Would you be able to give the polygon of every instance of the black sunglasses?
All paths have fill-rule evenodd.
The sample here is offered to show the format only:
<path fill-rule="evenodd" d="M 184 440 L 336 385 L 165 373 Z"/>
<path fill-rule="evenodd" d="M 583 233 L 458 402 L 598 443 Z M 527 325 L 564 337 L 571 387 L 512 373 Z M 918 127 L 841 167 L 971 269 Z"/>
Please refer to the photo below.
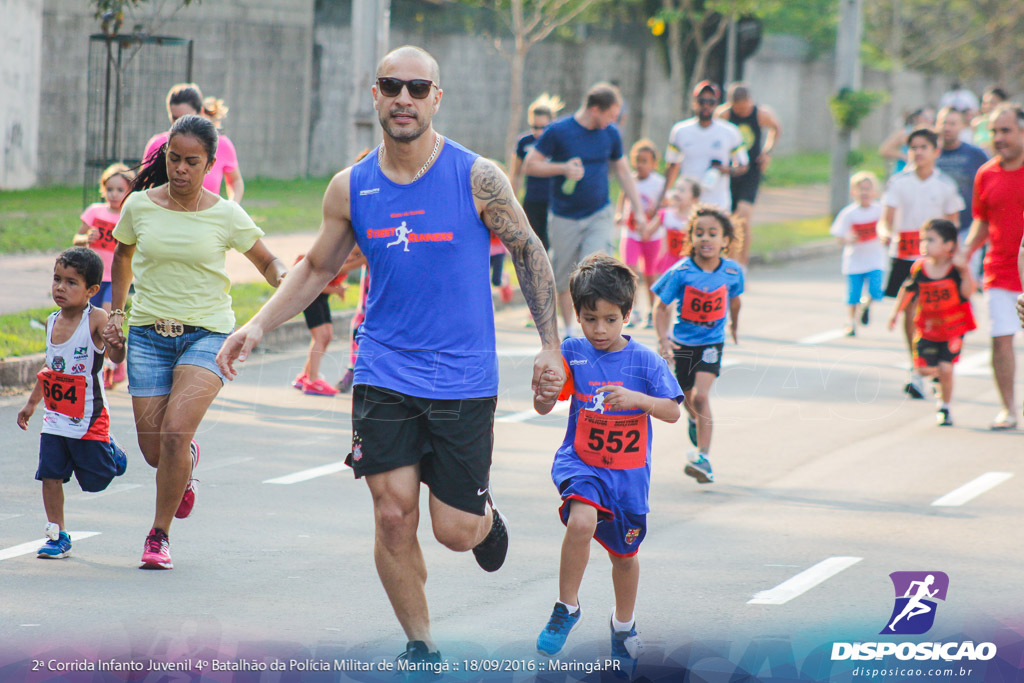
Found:
<path fill-rule="evenodd" d="M 709 105 L 707 104 L 713 105 L 717 104 L 717 99 L 711 98 L 698 98 L 697 101 L 699 105 Z"/>
<path fill-rule="evenodd" d="M 376 82 L 382 94 L 387 97 L 395 97 L 399 95 L 404 85 L 407 88 L 410 96 L 416 99 L 423 99 L 427 97 L 431 91 L 431 87 L 435 85 L 431 80 L 425 79 L 419 79 L 405 80 L 389 77 L 379 77 Z"/>

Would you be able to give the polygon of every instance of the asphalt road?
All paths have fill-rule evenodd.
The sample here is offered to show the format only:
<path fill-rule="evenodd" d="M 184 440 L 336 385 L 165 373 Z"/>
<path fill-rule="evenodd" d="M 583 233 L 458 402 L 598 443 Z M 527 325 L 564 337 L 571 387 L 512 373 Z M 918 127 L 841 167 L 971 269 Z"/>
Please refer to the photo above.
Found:
<path fill-rule="evenodd" d="M 810 666 L 821 679 L 850 680 L 851 662 L 827 662 L 833 641 L 876 641 L 894 606 L 894 571 L 941 571 L 951 582 L 929 633 L 910 640 L 990 640 L 1017 653 L 1024 638 L 1021 434 L 986 430 L 999 405 L 988 368 L 985 305 L 975 300 L 979 329 L 968 336 L 958 371 L 951 428 L 936 427 L 933 400 L 908 400 L 902 392 L 907 360 L 900 337 L 884 328 L 890 304 L 875 307 L 872 324 L 855 338 L 842 337 L 844 286 L 836 257 L 755 270 L 743 301 L 739 345 L 726 345 L 726 366 L 711 398 L 716 430 L 711 456 L 717 483 L 701 487 L 683 474 L 686 424 L 655 424 L 650 527 L 640 555 L 642 577 L 637 612 L 649 672 L 690 669 L 713 681 L 737 667 L 783 680 Z M 113 431 L 130 447 L 128 472 L 101 494 L 85 494 L 68 484 L 66 510 L 75 549 L 66 561 L 35 559 L 45 520 L 34 474 L 40 414 L 25 434 L 14 423 L 24 396 L 0 401 L 0 680 L 49 680 L 58 662 L 111 658 L 191 664 L 220 660 L 391 659 L 405 641 L 375 574 L 372 553 L 372 508 L 366 486 L 339 465 L 350 445 L 350 399 L 305 396 L 289 387 L 305 356 L 300 350 L 255 357 L 222 392 L 202 426 L 199 498 L 193 516 L 171 528 L 174 571 L 136 570 L 154 504 L 153 475 L 133 443 L 130 401 L 124 390 L 110 392 Z M 496 657 L 537 664 L 533 643 L 557 595 L 558 556 L 562 533 L 549 463 L 565 431 L 565 411 L 542 417 L 530 415 L 529 370 L 537 339 L 521 308 L 498 313 L 501 380 L 491 487 L 510 522 L 512 544 L 507 564 L 493 576 L 477 569 L 471 554 L 452 554 L 430 538 L 429 524 L 421 523 L 434 635 L 444 653 L 463 667 L 451 677 L 474 678 L 464 668 Z M 590 663 L 606 656 L 612 599 L 609 562 L 595 543 L 581 593 L 584 619 L 567 646 L 563 659 Z M 269 671 L 242 678 L 203 670 L 217 680 L 289 680 Z M 323 371 L 336 378 L 343 369 L 340 343 Z M 986 680 L 979 670 L 950 680 Z M 651 330 L 635 330 L 639 340 L 654 344 Z M 361 676 L 347 671 L 318 680 Z M 303 664 L 287 664 L 295 676 Z"/>

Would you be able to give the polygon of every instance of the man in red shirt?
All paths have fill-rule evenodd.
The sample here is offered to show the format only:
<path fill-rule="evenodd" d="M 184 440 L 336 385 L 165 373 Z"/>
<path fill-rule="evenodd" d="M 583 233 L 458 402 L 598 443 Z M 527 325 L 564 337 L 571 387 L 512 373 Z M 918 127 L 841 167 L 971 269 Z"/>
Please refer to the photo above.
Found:
<path fill-rule="evenodd" d="M 985 296 L 989 312 L 992 343 L 992 367 L 1003 408 L 991 424 L 991 429 L 1004 430 L 1016 428 L 1014 392 L 1015 361 L 1012 336 L 1022 327 L 1015 314 L 1015 304 L 1022 291 L 1018 260 L 1024 228 L 1024 112 L 1019 105 L 1004 104 L 992 112 L 989 121 L 996 156 L 977 171 L 974 187 L 973 212 L 974 220 L 966 246 L 968 258 L 987 241 L 988 251 L 983 263 Z"/>

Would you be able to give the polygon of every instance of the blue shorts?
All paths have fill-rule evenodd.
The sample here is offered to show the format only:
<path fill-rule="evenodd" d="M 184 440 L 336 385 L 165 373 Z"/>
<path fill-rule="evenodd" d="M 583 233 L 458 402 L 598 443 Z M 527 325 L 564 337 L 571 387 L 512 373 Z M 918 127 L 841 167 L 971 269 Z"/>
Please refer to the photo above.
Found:
<path fill-rule="evenodd" d="M 108 281 L 105 281 L 100 283 L 100 288 L 94 296 L 90 298 L 90 303 L 95 307 L 102 308 L 104 303 L 112 303 L 112 282 Z"/>
<path fill-rule="evenodd" d="M 636 514 L 625 511 L 613 501 L 599 478 L 588 476 L 577 476 L 564 481 L 559 487 L 563 502 L 559 510 L 563 525 L 568 523 L 571 501 L 575 500 L 598 509 L 598 521 L 594 537 L 609 553 L 622 557 L 628 557 L 637 554 L 640 545 L 646 534 L 646 514 Z"/>
<path fill-rule="evenodd" d="M 882 270 L 875 270 L 869 272 L 857 274 L 851 274 L 847 275 L 848 283 L 848 292 L 847 303 L 852 306 L 859 304 L 861 300 L 864 284 L 867 281 L 870 298 L 875 301 L 880 301 L 886 296 L 882 286 Z"/>
<path fill-rule="evenodd" d="M 195 365 L 213 372 L 224 383 L 224 377 L 215 361 L 217 354 L 228 335 L 199 328 L 192 332 L 187 332 L 177 337 L 162 337 L 150 327 L 134 326 L 129 328 L 127 354 L 129 392 L 132 396 L 147 397 L 167 395 L 171 392 L 174 368 L 180 365 Z"/>
<path fill-rule="evenodd" d="M 106 441 L 79 439 L 46 433 L 42 433 L 40 440 L 40 451 L 38 468 L 35 476 L 35 480 L 58 479 L 67 484 L 73 472 L 83 491 L 96 492 L 106 489 L 114 477 L 124 473 L 127 462 L 125 453 L 115 442 L 112 436 Z"/>

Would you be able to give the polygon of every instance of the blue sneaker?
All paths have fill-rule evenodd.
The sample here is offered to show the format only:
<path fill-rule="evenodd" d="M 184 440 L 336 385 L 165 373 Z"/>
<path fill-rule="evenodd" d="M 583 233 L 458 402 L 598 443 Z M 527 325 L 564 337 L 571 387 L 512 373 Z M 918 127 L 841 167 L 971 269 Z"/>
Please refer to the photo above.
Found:
<path fill-rule="evenodd" d="M 37 552 L 37 557 L 43 559 L 59 559 L 68 557 L 72 546 L 69 535 L 66 531 L 60 530 L 57 539 L 48 538 L 44 544 Z"/>
<path fill-rule="evenodd" d="M 610 618 L 611 640 L 611 656 L 620 662 L 618 671 L 631 675 L 635 669 L 638 657 L 643 647 L 637 631 L 635 621 L 632 627 L 627 631 L 615 631 Z"/>
<path fill-rule="evenodd" d="M 697 446 L 697 421 L 693 419 L 688 417 L 688 433 L 689 439 L 693 446 Z"/>
<path fill-rule="evenodd" d="M 714 477 L 710 463 L 703 454 L 699 454 L 696 460 L 690 460 L 684 468 L 684 473 L 696 479 L 700 484 L 713 483 Z"/>
<path fill-rule="evenodd" d="M 546 626 L 537 639 L 537 649 L 542 654 L 550 656 L 556 655 L 563 648 L 568 636 L 579 624 L 582 612 L 579 607 L 572 615 L 561 602 L 556 602 L 552 614 Z"/>
<path fill-rule="evenodd" d="M 115 465 L 115 476 L 120 476 L 125 473 L 127 465 L 127 459 L 126 452 L 118 446 L 112 434 L 109 437 L 109 441 L 112 448 Z"/>

